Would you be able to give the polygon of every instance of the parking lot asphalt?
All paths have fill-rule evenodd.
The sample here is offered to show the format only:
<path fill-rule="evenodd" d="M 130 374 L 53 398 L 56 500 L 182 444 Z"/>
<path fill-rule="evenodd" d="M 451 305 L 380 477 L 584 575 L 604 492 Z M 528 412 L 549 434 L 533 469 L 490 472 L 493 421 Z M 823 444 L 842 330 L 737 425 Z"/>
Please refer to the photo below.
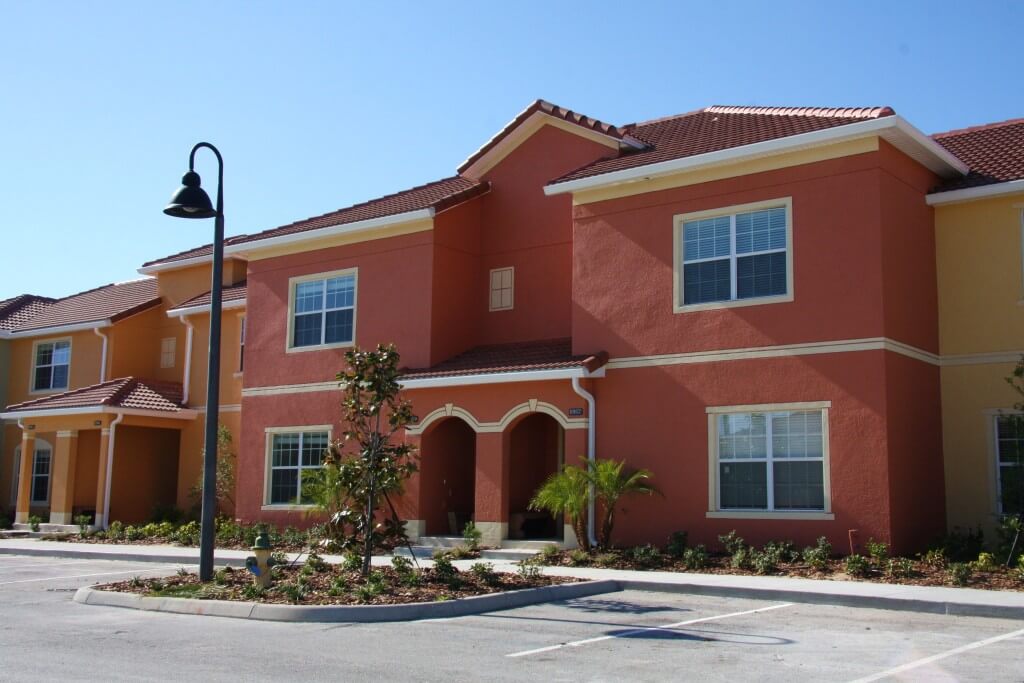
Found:
<path fill-rule="evenodd" d="M 101 560 L 75 560 L 0 556 L 0 680 L 343 680 L 473 681 L 478 680 L 615 681 L 651 680 L 794 681 L 908 680 L 913 681 L 1024 681 L 1024 622 L 758 600 L 628 591 L 453 619 L 384 624 L 288 624 L 157 613 L 76 604 L 71 601 L 77 587 L 128 578 L 174 574 L 178 566 Z"/>

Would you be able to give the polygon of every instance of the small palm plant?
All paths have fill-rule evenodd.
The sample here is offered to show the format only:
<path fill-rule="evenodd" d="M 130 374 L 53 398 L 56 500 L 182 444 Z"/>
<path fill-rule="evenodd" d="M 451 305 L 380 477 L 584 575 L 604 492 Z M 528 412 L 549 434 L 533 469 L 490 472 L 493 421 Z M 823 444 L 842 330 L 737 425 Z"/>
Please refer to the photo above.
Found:
<path fill-rule="evenodd" d="M 600 501 L 603 513 L 598 532 L 598 544 L 601 549 L 608 549 L 611 545 L 611 539 L 615 518 L 616 507 L 620 499 L 625 495 L 638 494 L 650 495 L 659 491 L 647 481 L 653 476 L 649 470 L 643 469 L 624 473 L 625 461 L 617 461 L 609 459 L 598 459 L 589 462 L 585 474 L 588 484 L 593 486 L 596 499 Z"/>
<path fill-rule="evenodd" d="M 558 472 L 550 476 L 536 492 L 529 505 L 530 510 L 546 511 L 554 516 L 563 515 L 569 520 L 581 549 L 590 551 L 589 538 L 586 520 L 589 480 L 587 471 L 579 467 L 567 465 Z"/>

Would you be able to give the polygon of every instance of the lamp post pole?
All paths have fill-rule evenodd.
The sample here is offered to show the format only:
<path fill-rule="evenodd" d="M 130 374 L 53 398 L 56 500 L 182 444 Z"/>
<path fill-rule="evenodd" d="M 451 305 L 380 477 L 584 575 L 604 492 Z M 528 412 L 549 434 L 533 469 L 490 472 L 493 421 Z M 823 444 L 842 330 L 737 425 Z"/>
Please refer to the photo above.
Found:
<path fill-rule="evenodd" d="M 213 579 L 216 506 L 217 443 L 218 439 L 221 329 L 224 223 L 223 200 L 223 158 L 215 146 L 201 141 L 192 148 L 189 159 L 189 171 L 183 179 L 183 185 L 164 212 L 169 215 L 188 218 L 208 218 L 212 216 L 215 220 L 212 263 L 210 324 L 206 407 L 205 414 L 205 443 L 203 463 L 202 507 L 201 516 L 199 577 L 204 583 Z M 205 147 L 213 152 L 218 162 L 218 184 L 215 210 L 210 205 L 209 198 L 200 187 L 200 180 L 194 169 L 195 152 Z"/>

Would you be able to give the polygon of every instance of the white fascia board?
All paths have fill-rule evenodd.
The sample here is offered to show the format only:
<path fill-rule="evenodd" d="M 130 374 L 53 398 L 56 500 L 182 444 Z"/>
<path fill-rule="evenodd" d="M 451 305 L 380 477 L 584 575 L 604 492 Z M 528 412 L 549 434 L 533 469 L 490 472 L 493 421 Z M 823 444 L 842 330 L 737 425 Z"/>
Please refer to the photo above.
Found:
<path fill-rule="evenodd" d="M 248 252 L 266 248 L 298 243 L 328 237 L 348 234 L 420 220 L 433 218 L 435 211 L 432 207 L 413 211 L 360 221 L 332 226 L 230 245 L 225 246 L 225 254 L 244 254 Z"/>
<path fill-rule="evenodd" d="M 722 150 L 602 174 L 596 176 L 546 185 L 543 190 L 547 196 L 592 189 L 647 179 L 654 177 L 800 150 L 875 135 L 882 137 L 905 152 L 912 146 L 920 153 L 917 159 L 941 175 L 966 174 L 968 170 L 965 164 L 900 117 L 895 115 L 886 117 Z"/>
<path fill-rule="evenodd" d="M 19 338 L 45 336 L 104 328 L 112 326 L 112 321 L 107 319 L 88 322 L 57 326 L 31 329 L 27 330 L 11 331 L 3 335 L 4 337 Z"/>
<path fill-rule="evenodd" d="M 589 372 L 583 367 L 561 369 L 509 372 L 424 378 L 420 379 L 399 380 L 401 387 L 405 390 L 471 385 L 570 379 L 574 377 L 587 378 L 596 378 L 605 376 L 603 367 L 593 372 Z"/>
<path fill-rule="evenodd" d="M 1024 179 L 980 186 L 929 194 L 926 198 L 927 205 L 943 205 L 1019 193 L 1024 193 Z"/>
<path fill-rule="evenodd" d="M 0 413 L 0 418 L 13 420 L 20 419 L 53 417 L 89 414 L 116 414 L 134 416 L 159 417 L 171 419 L 194 419 L 197 415 L 196 411 L 189 409 L 183 409 L 175 412 L 113 407 L 109 406 L 93 406 L 87 407 L 30 410 L 24 410 Z"/>
<path fill-rule="evenodd" d="M 144 266 L 137 269 L 140 274 L 151 275 L 158 273 L 212 262 L 212 255 L 200 256 L 158 263 L 148 266 Z"/>
<path fill-rule="evenodd" d="M 180 317 L 210 312 L 212 305 L 208 304 L 168 310 L 166 314 L 169 317 Z M 222 310 L 227 310 L 239 308 L 244 308 L 246 305 L 246 299 L 240 299 L 222 302 Z"/>

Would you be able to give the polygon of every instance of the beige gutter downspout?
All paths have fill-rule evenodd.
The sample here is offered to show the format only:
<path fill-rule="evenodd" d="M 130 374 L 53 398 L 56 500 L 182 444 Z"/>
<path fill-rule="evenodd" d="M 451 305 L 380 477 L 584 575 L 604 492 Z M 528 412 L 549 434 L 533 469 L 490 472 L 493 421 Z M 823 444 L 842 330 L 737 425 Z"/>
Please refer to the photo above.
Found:
<path fill-rule="evenodd" d="M 94 334 L 102 338 L 102 349 L 100 375 L 99 382 L 102 383 L 106 381 L 107 354 L 108 348 L 108 339 L 107 335 L 101 332 L 99 326 L 93 329 Z"/>
<path fill-rule="evenodd" d="M 572 376 L 571 381 L 573 390 L 588 403 L 588 433 L 587 457 L 591 464 L 596 461 L 596 401 L 593 395 L 580 386 L 579 376 Z M 592 547 L 597 546 L 595 528 L 596 512 L 594 487 L 592 483 L 589 488 L 588 517 L 588 539 Z"/>
<path fill-rule="evenodd" d="M 187 405 L 189 401 L 190 387 L 190 380 L 191 358 L 193 342 L 194 328 L 193 324 L 188 320 L 187 316 L 182 316 L 178 319 L 185 325 L 187 329 L 184 365 L 183 390 L 182 404 Z"/>
<path fill-rule="evenodd" d="M 110 505 L 111 487 L 113 475 L 113 465 L 116 427 L 124 418 L 124 413 L 118 413 L 116 418 L 109 424 L 109 431 L 106 474 L 103 517 L 104 529 L 109 528 L 110 520 Z"/>

